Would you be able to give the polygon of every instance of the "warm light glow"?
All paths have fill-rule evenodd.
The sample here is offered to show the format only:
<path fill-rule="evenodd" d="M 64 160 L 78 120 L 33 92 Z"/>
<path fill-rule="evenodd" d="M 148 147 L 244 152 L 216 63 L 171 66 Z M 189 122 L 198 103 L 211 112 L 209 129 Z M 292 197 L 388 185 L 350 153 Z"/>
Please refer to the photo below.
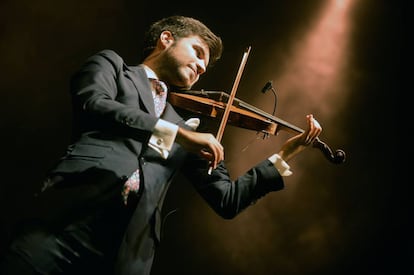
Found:
<path fill-rule="evenodd" d="M 328 1 L 326 5 L 305 36 L 298 39 L 292 47 L 291 54 L 286 57 L 285 69 L 282 75 L 275 76 L 280 95 L 280 106 L 290 106 L 287 108 L 283 108 L 284 115 L 297 121 L 303 122 L 304 113 L 297 111 L 302 110 L 308 113 L 312 112 L 318 118 L 324 118 L 321 122 L 325 128 L 329 128 L 329 118 L 333 117 L 337 111 L 343 108 L 348 91 L 347 83 L 343 80 L 346 73 L 350 26 L 349 15 L 352 1 L 339 0 L 337 1 Z"/>
<path fill-rule="evenodd" d="M 295 38 L 290 40 L 290 44 L 280 46 L 280 40 L 275 41 L 275 56 L 269 55 L 268 67 L 263 70 L 275 72 L 275 61 L 280 69 L 272 78 L 278 94 L 277 116 L 301 127 L 306 127 L 305 120 L 305 115 L 312 112 L 324 129 L 322 139 L 331 145 L 329 140 L 324 140 L 328 131 L 331 138 L 335 135 L 342 136 L 340 128 L 335 123 L 335 117 L 340 110 L 345 107 L 347 98 L 350 94 L 351 86 L 346 80 L 350 67 L 348 63 L 350 51 L 349 47 L 351 27 L 350 20 L 350 12 L 352 1 L 328 1 L 310 24 L 304 24 L 299 34 L 295 34 Z M 311 159 L 312 155 L 308 154 L 305 161 L 297 160 L 292 164 L 295 176 L 288 180 L 288 192 L 278 194 L 277 203 L 269 200 L 261 205 L 261 211 L 257 211 L 254 218 L 262 227 L 255 227 L 250 222 L 253 217 L 244 216 L 238 219 L 240 225 L 244 222 L 250 226 L 243 227 L 251 232 L 231 230 L 232 235 L 236 232 L 252 236 L 261 236 L 255 239 L 255 244 L 270 250 L 269 246 L 259 244 L 270 239 L 276 247 L 293 247 L 293 249 L 283 249 L 283 256 L 279 256 L 276 266 L 291 269 L 295 263 L 291 262 L 292 258 L 311 269 L 314 264 L 320 264 L 324 261 L 328 261 L 332 251 L 332 239 L 342 239 L 341 223 L 334 209 L 317 209 L 317 204 L 311 213 L 316 216 L 307 220 L 307 214 L 299 216 L 305 212 L 303 208 L 308 206 L 301 203 L 305 192 L 310 190 L 302 186 L 294 191 L 295 181 L 300 181 L 302 174 L 307 176 L 306 182 L 309 183 L 309 174 L 315 170 Z M 237 161 L 234 167 L 242 162 L 248 163 L 243 167 L 248 167 L 258 155 L 269 154 L 269 148 L 278 142 L 283 143 L 286 139 L 283 132 L 277 137 L 271 139 L 266 148 L 266 142 L 257 142 L 247 150 L 235 153 Z M 222 240 L 226 247 L 231 248 L 226 253 L 231 255 L 236 259 L 246 258 L 241 247 L 229 240 Z M 263 227 L 267 220 L 271 220 L 282 204 L 285 227 L 273 224 Z M 324 201 L 330 195 L 325 191 L 312 187 L 312 197 Z M 258 106 L 272 106 L 265 101 L 270 97 L 264 96 L 257 96 L 253 99 L 259 101 L 251 104 Z M 241 145 L 244 141 L 247 148 L 250 143 L 238 138 L 231 140 L 231 146 L 246 148 Z M 326 166 L 332 165 L 321 155 L 315 153 L 315 157 Z M 213 222 L 208 232 L 222 232 L 223 228 L 214 228 Z M 287 210 L 291 214 L 292 218 L 285 216 Z M 302 223 L 300 227 L 294 228 L 297 223 Z M 231 250 L 233 246 L 238 246 L 237 250 Z M 231 168 L 234 162 L 227 162 Z M 258 77 L 264 72 L 256 72 Z M 284 50 L 282 59 L 280 49 Z M 234 169 L 239 175 L 241 170 Z M 275 235 L 281 238 L 270 238 Z M 243 248 L 250 246 L 244 243 Z M 294 231 L 286 232 L 287 228 Z M 295 169 L 297 164 L 301 169 Z"/>

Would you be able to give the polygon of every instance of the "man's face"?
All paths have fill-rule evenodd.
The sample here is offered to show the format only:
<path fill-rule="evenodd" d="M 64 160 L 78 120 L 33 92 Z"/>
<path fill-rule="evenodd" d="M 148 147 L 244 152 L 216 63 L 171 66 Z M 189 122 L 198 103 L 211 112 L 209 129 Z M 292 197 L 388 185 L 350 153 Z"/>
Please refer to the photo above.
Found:
<path fill-rule="evenodd" d="M 183 38 L 176 40 L 168 47 L 167 47 L 163 53 L 163 61 L 162 68 L 160 68 L 160 76 L 171 85 L 185 89 L 190 89 L 199 79 L 200 75 L 205 72 L 209 61 L 209 50 L 206 44 L 197 36 L 190 36 L 192 37 Z"/>

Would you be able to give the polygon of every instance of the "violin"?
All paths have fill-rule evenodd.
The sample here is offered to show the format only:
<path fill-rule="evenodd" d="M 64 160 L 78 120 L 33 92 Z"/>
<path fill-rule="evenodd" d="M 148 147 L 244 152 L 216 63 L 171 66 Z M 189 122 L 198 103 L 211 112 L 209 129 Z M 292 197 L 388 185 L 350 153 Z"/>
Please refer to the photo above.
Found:
<path fill-rule="evenodd" d="M 230 94 L 222 92 L 208 91 L 194 91 L 170 92 L 168 98 L 169 102 L 174 106 L 191 112 L 196 113 L 213 118 L 221 118 L 221 123 L 216 137 L 219 142 L 223 135 L 224 129 L 227 123 L 231 125 L 262 132 L 268 135 L 270 134 L 275 135 L 281 130 L 285 130 L 294 134 L 303 133 L 304 130 L 281 119 L 267 113 L 249 104 L 240 100 L 235 97 L 236 91 L 246 62 L 251 49 L 250 45 L 244 53 L 239 69 Z M 340 149 L 333 152 L 329 146 L 317 137 L 311 146 L 320 149 L 327 159 L 336 164 L 344 163 L 345 159 L 345 152 Z M 211 167 L 208 173 L 211 174 Z"/>
<path fill-rule="evenodd" d="M 266 135 L 276 135 L 282 130 L 294 134 L 304 133 L 304 130 L 282 119 L 267 113 L 258 108 L 247 103 L 235 97 L 233 103 L 230 107 L 230 112 L 227 121 L 228 124 L 234 126 L 263 133 Z M 219 119 L 223 117 L 230 95 L 221 91 L 202 91 L 189 90 L 185 91 L 169 92 L 168 100 L 174 107 L 207 117 L 214 119 Z M 334 151 L 324 142 L 317 137 L 311 146 L 318 149 L 325 155 L 328 160 L 335 164 L 339 164 L 345 162 L 345 152 L 340 149 Z"/>

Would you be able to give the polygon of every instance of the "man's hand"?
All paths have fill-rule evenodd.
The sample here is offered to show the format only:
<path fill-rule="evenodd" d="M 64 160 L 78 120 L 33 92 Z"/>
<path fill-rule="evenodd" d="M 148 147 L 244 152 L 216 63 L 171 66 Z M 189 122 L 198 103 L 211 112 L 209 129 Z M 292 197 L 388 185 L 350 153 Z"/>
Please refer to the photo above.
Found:
<path fill-rule="evenodd" d="M 284 161 L 288 161 L 300 152 L 311 145 L 320 134 L 322 130 L 321 126 L 315 118 L 314 120 L 313 114 L 306 115 L 308 127 L 304 132 L 293 137 L 287 140 L 282 147 L 278 154 Z"/>
<path fill-rule="evenodd" d="M 208 160 L 212 168 L 215 169 L 220 161 L 224 160 L 224 148 L 216 138 L 210 133 L 203 133 L 190 131 L 182 128 L 179 128 L 177 135 L 176 140 L 183 148 L 190 152 L 198 154 L 205 159 Z"/>

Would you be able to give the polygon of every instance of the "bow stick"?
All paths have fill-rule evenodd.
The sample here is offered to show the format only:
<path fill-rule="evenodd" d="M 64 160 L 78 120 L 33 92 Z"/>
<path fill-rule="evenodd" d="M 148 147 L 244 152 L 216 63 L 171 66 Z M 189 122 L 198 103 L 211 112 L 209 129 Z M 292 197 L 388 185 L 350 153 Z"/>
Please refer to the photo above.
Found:
<path fill-rule="evenodd" d="M 220 142 L 223 136 L 224 130 L 226 126 L 231 109 L 241 77 L 242 74 L 249 55 L 250 54 L 251 46 L 249 46 L 245 51 L 243 55 L 242 60 L 240 65 L 230 94 L 228 100 L 218 131 L 216 135 L 216 139 Z M 212 168 L 211 166 L 207 174 L 211 174 Z"/>

